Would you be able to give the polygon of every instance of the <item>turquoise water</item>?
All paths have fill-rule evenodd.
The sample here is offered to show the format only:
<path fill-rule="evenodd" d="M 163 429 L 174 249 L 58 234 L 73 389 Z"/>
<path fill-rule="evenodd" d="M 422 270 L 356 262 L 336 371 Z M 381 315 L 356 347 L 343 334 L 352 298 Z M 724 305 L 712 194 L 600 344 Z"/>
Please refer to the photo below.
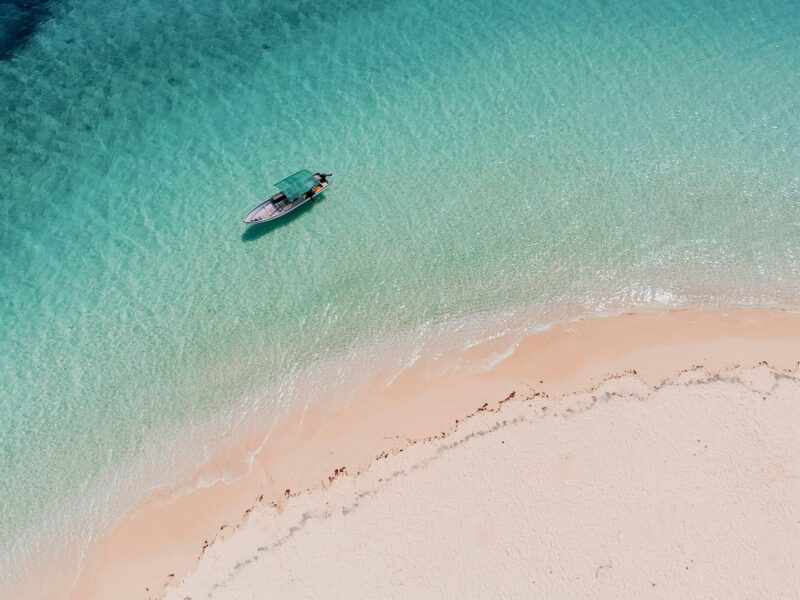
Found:
<path fill-rule="evenodd" d="M 0 62 L 0 449 L 0 580 L 14 580 L 33 556 L 41 563 L 77 539 L 83 545 L 157 486 L 173 485 L 186 468 L 211 456 L 215 440 L 269 419 L 307 395 L 322 364 L 342 381 L 364 368 L 356 354 L 374 342 L 392 345 L 391 359 L 403 364 L 450 324 L 480 321 L 481 336 L 511 319 L 520 328 L 603 311 L 692 304 L 799 307 L 800 275 L 800 12 L 796 2 L 474 1 L 339 2 L 60 0 Z M 326 197 L 274 227 L 245 230 L 240 218 L 276 181 L 302 167 L 336 173 Z"/>

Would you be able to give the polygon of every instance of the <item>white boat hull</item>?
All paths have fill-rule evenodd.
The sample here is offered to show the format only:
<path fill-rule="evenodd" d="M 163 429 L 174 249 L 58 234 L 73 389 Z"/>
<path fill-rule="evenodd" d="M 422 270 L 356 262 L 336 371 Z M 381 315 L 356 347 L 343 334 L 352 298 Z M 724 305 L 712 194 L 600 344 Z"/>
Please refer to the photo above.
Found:
<path fill-rule="evenodd" d="M 301 196 L 290 201 L 280 199 L 281 194 L 277 194 L 265 200 L 256 206 L 247 213 L 244 218 L 244 222 L 248 224 L 254 224 L 266 222 L 274 220 L 286 215 L 300 206 L 313 199 L 327 188 L 330 182 L 326 181 L 320 183 L 318 187 L 311 197 L 306 198 Z"/>

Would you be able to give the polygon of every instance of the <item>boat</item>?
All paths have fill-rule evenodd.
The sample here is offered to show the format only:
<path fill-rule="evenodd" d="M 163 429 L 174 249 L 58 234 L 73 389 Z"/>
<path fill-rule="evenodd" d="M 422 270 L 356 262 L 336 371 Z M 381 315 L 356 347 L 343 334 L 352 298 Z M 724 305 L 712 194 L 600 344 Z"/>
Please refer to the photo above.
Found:
<path fill-rule="evenodd" d="M 277 219 L 285 215 L 314 198 L 325 190 L 330 183 L 327 178 L 333 174 L 313 173 L 307 170 L 302 170 L 274 184 L 279 191 L 266 199 L 250 210 L 244 217 L 244 223 L 253 224 L 265 222 Z"/>

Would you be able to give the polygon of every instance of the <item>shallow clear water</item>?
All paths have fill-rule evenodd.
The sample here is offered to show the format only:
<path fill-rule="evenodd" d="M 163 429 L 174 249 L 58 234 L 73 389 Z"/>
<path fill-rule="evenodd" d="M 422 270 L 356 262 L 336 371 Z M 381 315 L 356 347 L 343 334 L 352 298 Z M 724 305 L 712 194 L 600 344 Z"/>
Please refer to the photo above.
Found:
<path fill-rule="evenodd" d="M 4 547 L 0 579 L 10 578 L 28 551 L 42 557 L 117 517 L 154 486 L 170 484 L 186 463 L 197 462 L 208 435 L 235 432 L 257 414 L 266 419 L 303 393 L 302 371 L 333 354 L 411 333 L 419 345 L 432 325 L 500 313 L 522 315 L 525 327 L 603 310 L 680 304 L 796 306 L 800 283 L 800 15 L 796 2 L 614 2 L 496 0 L 357 2 L 61 0 L 27 40 L 0 61 L 0 462 L 0 546 Z M 274 226 L 245 231 L 240 218 L 277 180 L 301 168 L 334 172 L 333 185 L 323 199 Z M 344 360 L 340 378 L 358 366 Z"/>

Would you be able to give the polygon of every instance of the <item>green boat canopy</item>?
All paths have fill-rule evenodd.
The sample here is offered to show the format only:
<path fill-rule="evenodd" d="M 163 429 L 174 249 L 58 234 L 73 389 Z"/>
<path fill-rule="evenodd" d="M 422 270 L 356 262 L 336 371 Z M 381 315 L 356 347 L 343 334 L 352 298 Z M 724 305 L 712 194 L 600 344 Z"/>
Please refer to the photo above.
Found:
<path fill-rule="evenodd" d="M 283 192 L 287 199 L 292 200 L 312 189 L 319 183 L 312 173 L 307 170 L 302 170 L 274 184 L 276 188 Z"/>

